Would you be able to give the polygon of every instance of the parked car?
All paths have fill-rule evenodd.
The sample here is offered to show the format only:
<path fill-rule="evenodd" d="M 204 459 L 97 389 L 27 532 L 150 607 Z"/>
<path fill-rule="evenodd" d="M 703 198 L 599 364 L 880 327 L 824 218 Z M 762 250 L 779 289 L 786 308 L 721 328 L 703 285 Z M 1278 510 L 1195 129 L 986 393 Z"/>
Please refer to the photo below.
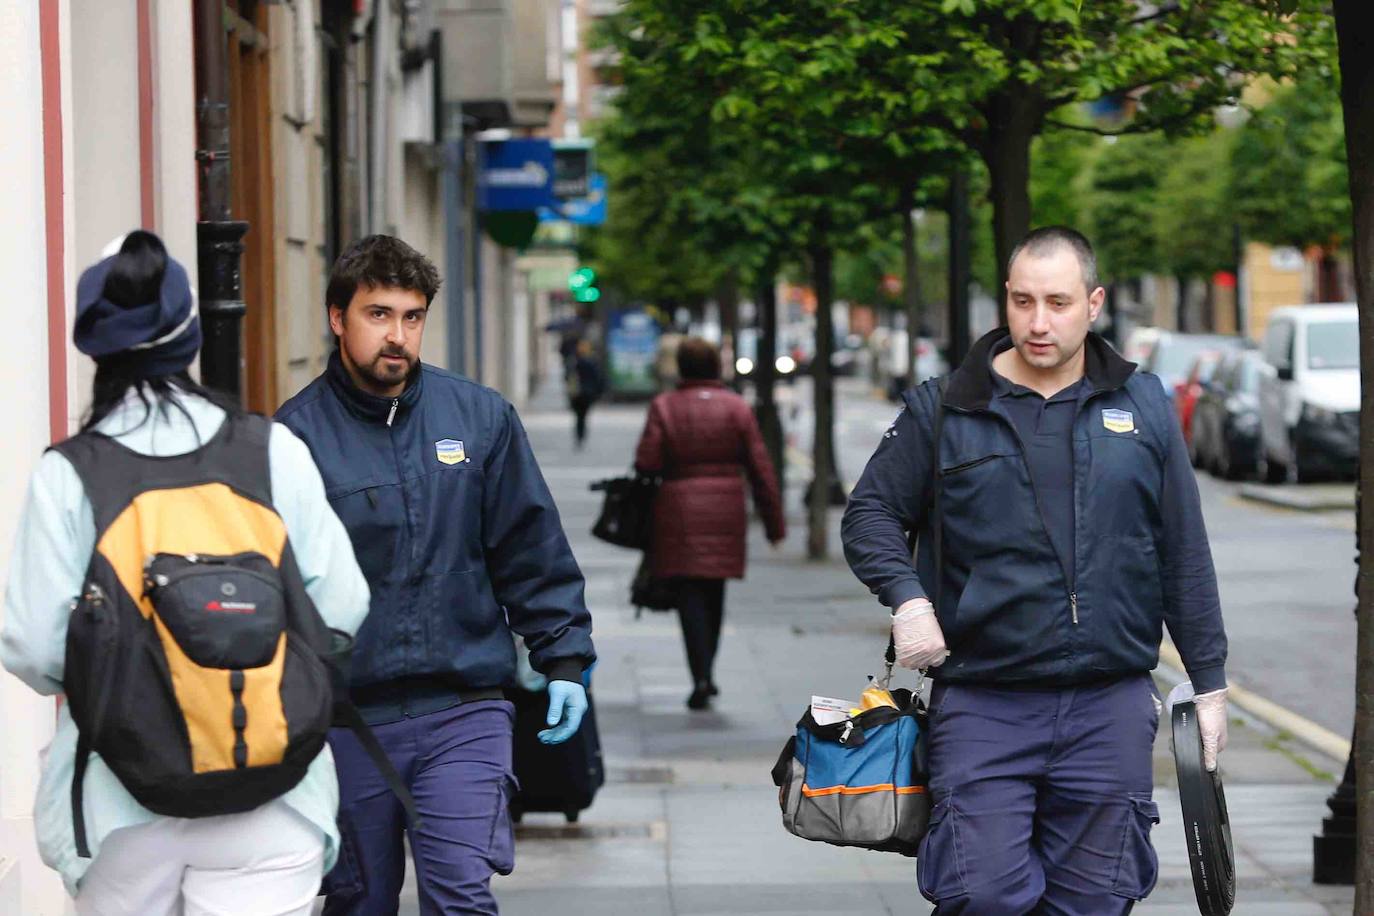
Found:
<path fill-rule="evenodd" d="M 900 401 L 904 390 L 914 384 L 909 374 L 910 360 L 907 332 L 899 327 L 889 333 L 884 351 L 880 355 L 879 362 L 884 375 L 889 398 L 894 402 Z M 946 374 L 949 370 L 947 362 L 933 338 L 922 336 L 917 338 L 916 383 Z"/>
<path fill-rule="evenodd" d="M 1243 337 L 1231 335 L 1205 334 L 1187 334 L 1169 331 L 1161 331 L 1142 368 L 1158 376 L 1171 398 L 1176 398 L 1178 385 L 1184 382 L 1195 359 L 1204 352 L 1211 351 L 1219 352 L 1240 350 L 1247 344 Z"/>
<path fill-rule="evenodd" d="M 1257 350 L 1245 350 L 1224 355 L 1217 364 L 1210 381 L 1203 389 L 1192 418 L 1192 451 L 1195 465 L 1226 479 L 1242 479 L 1256 474 L 1260 463 L 1260 428 L 1259 395 L 1262 379 L 1274 371 Z"/>
<path fill-rule="evenodd" d="M 1150 354 L 1162 331 L 1158 328 L 1146 326 L 1131 329 L 1124 342 L 1121 351 L 1125 359 L 1143 366 Z"/>
<path fill-rule="evenodd" d="M 734 368 L 736 377 L 747 380 L 754 379 L 758 360 L 758 347 L 760 335 L 758 329 L 753 327 L 745 327 L 738 331 Z M 799 368 L 796 360 L 779 334 L 776 343 L 776 351 L 773 359 L 777 381 L 794 381 Z"/>
<path fill-rule="evenodd" d="M 1274 370 L 1273 377 L 1264 379 L 1260 391 L 1262 448 L 1261 472 L 1266 481 L 1277 482 L 1292 478 L 1301 482 L 1326 477 L 1352 479 L 1358 474 L 1360 398 L 1358 312 L 1356 305 L 1348 303 L 1284 307 L 1271 311 L 1263 345 L 1264 358 Z"/>
<path fill-rule="evenodd" d="M 1212 377 L 1223 352 L 1215 350 L 1205 350 L 1196 357 L 1184 380 L 1175 387 L 1174 401 L 1186 444 L 1195 466 L 1198 464 L 1193 444 L 1193 431 L 1194 411 L 1199 399 Z"/>

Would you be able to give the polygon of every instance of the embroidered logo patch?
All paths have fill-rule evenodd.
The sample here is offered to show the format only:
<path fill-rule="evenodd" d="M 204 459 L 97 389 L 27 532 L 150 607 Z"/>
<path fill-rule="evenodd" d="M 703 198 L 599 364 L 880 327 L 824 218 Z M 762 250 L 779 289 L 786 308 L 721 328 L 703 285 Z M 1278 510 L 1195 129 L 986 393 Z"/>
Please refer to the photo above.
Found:
<path fill-rule="evenodd" d="M 1104 427 L 1110 431 L 1118 433 L 1126 433 L 1134 430 L 1133 414 L 1131 412 L 1117 409 L 1103 409 L 1101 413 Z"/>
<path fill-rule="evenodd" d="M 436 456 L 441 463 L 448 465 L 458 464 L 466 460 L 463 440 L 443 439 L 435 442 Z"/>

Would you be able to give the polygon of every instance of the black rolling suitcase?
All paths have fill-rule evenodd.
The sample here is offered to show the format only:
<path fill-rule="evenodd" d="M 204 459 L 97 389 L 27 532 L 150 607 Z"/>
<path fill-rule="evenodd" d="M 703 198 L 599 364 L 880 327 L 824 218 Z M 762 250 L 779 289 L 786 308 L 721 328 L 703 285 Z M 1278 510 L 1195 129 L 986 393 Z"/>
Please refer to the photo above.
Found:
<path fill-rule="evenodd" d="M 537 738 L 537 733 L 547 728 L 548 696 L 547 691 L 533 692 L 516 688 L 506 691 L 515 708 L 513 755 L 514 768 L 520 787 L 509 805 L 513 819 L 518 823 L 525 812 L 562 812 L 569 823 L 577 822 L 581 812 L 591 805 L 597 791 L 604 782 L 604 767 L 592 695 L 588 692 L 588 707 L 578 732 L 561 745 L 543 745 Z"/>

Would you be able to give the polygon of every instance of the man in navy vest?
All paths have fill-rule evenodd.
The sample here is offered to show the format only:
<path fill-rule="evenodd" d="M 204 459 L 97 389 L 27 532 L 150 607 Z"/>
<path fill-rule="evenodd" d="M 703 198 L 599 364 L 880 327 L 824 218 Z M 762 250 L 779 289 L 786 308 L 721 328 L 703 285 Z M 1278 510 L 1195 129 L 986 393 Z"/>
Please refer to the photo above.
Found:
<path fill-rule="evenodd" d="M 1033 231 L 1015 250 L 1008 265 L 1007 325 L 981 338 L 941 391 L 933 379 L 905 393 L 905 408 L 880 443 L 851 497 L 841 530 L 847 559 L 856 574 L 890 610 L 899 662 L 933 677 L 929 753 L 932 819 L 918 858 L 918 886 L 942 916 L 1012 916 L 1034 912 L 1078 916 L 1123 914 L 1152 890 L 1159 866 L 1148 834 L 1159 816 L 1152 795 L 1151 751 L 1161 706 L 1151 675 L 1166 622 L 1195 687 L 1206 764 L 1213 769 L 1226 737 L 1226 638 L 1196 483 L 1172 405 L 1158 379 L 1122 359 L 1090 328 L 1105 300 L 1089 241 L 1071 229 L 1054 227 Z M 936 467 L 933 434 L 935 411 L 945 411 Z M 942 563 L 937 571 L 931 533 L 942 524 Z M 920 546 L 913 566 L 907 534 L 915 532 Z M 940 486 L 939 519 L 932 510 L 935 484 Z"/>
<path fill-rule="evenodd" d="M 337 345 L 325 372 L 283 406 L 276 417 L 307 443 L 324 479 L 328 499 L 347 529 L 373 597 L 369 614 L 359 631 L 352 659 L 351 695 L 415 798 L 423 826 L 409 835 L 423 913 L 497 913 L 490 877 L 513 869 L 513 838 L 506 805 L 513 786 L 511 755 L 513 711 L 501 692 L 516 671 L 513 632 L 524 638 L 534 668 L 549 678 L 550 705 L 542 741 L 556 744 L 575 734 L 587 705 L 581 674 L 595 661 L 583 579 L 516 412 L 497 392 L 419 361 L 425 319 L 440 282 L 434 264 L 399 239 L 378 235 L 357 241 L 334 265 L 325 298 Z M 340 779 L 341 856 L 327 882 L 326 914 L 394 914 L 405 871 L 403 809 L 353 735 L 339 730 L 330 739 Z"/>

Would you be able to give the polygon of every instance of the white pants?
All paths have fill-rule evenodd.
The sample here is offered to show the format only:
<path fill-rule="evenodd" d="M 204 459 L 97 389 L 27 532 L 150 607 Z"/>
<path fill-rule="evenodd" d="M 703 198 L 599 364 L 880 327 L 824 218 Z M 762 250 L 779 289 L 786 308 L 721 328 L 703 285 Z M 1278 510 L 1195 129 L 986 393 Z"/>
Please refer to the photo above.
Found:
<path fill-rule="evenodd" d="M 308 916 L 321 884 L 325 840 L 319 830 L 279 800 L 242 814 L 197 819 L 166 818 L 114 831 L 103 839 L 99 852 L 81 880 L 75 907 L 79 916 L 252 916 Z"/>

